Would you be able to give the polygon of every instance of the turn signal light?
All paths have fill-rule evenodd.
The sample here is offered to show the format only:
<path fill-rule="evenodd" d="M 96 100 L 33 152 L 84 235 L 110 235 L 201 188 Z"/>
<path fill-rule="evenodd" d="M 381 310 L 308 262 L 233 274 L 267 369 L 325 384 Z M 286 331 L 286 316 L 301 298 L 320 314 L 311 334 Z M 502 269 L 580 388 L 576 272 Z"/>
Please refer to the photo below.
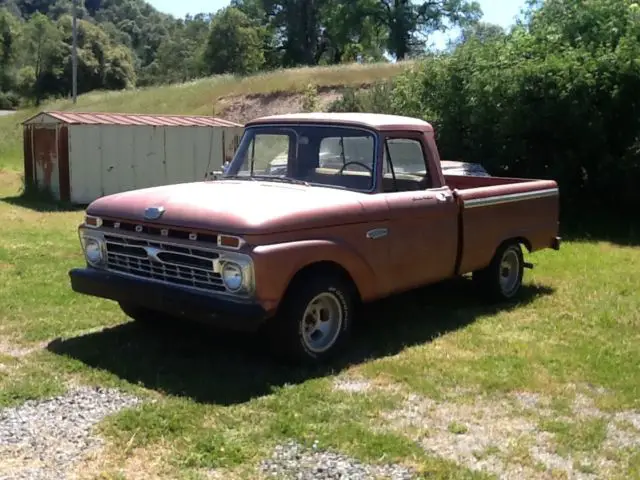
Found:
<path fill-rule="evenodd" d="M 84 222 L 86 226 L 93 228 L 98 228 L 102 226 L 102 219 L 99 217 L 91 216 L 87 215 Z"/>
<path fill-rule="evenodd" d="M 219 235 L 218 238 L 217 243 L 219 247 L 223 247 L 233 249 L 237 249 L 241 248 L 244 243 L 243 239 L 239 237 L 226 235 Z"/>

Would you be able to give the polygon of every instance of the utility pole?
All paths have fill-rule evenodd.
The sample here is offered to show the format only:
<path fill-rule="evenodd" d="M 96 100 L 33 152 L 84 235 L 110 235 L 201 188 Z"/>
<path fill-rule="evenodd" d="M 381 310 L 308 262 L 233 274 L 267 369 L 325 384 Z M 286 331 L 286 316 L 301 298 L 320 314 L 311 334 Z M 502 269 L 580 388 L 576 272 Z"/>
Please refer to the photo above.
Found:
<path fill-rule="evenodd" d="M 72 89 L 73 103 L 76 104 L 77 100 L 77 13 L 76 8 L 77 0 L 73 0 L 72 5 L 72 34 L 73 38 L 72 45 Z"/>

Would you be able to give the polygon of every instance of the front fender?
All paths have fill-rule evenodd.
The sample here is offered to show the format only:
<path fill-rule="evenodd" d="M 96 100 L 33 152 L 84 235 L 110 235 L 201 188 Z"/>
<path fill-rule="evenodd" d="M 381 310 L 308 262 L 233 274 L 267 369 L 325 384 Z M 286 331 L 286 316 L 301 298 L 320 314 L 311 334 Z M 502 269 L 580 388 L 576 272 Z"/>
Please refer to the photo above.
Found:
<path fill-rule="evenodd" d="M 254 247 L 252 253 L 255 269 L 256 296 L 271 307 L 276 308 L 295 274 L 305 267 L 318 262 L 328 261 L 337 263 L 347 271 L 353 280 L 363 301 L 373 299 L 379 290 L 377 278 L 374 271 L 364 257 L 349 245 L 333 240 L 303 240 Z"/>

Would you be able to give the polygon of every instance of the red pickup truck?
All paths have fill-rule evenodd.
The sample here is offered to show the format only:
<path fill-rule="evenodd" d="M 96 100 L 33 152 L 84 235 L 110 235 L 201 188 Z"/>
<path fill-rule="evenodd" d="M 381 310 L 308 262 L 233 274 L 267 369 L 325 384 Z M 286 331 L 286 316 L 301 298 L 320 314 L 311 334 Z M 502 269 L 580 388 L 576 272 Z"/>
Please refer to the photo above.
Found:
<path fill-rule="evenodd" d="M 469 272 L 488 298 L 507 300 L 517 296 L 522 283 L 524 263 L 522 246 L 531 252 L 547 248 L 559 249 L 559 190 L 555 181 L 484 176 L 444 175 L 431 124 L 418 119 L 378 114 L 312 113 L 264 117 L 248 123 L 236 154 L 222 176 L 213 180 L 135 190 L 103 197 L 89 205 L 79 233 L 87 265 L 69 271 L 73 291 L 117 301 L 125 313 L 135 320 L 153 323 L 161 316 L 206 322 L 232 329 L 264 330 L 277 352 L 285 352 L 300 361 L 325 361 L 346 345 L 358 305 Z"/>

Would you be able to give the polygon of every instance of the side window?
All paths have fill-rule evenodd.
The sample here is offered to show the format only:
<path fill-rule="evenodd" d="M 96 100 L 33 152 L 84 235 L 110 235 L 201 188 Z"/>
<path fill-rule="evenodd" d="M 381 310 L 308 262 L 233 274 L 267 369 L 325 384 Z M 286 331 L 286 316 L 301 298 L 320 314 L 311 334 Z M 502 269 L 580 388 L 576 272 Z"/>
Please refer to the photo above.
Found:
<path fill-rule="evenodd" d="M 414 139 L 400 138 L 388 138 L 385 143 L 384 158 L 383 162 L 384 168 L 383 173 L 383 184 L 385 192 L 403 191 L 422 190 L 428 188 L 430 184 L 430 180 L 424 152 L 421 142 Z"/>

